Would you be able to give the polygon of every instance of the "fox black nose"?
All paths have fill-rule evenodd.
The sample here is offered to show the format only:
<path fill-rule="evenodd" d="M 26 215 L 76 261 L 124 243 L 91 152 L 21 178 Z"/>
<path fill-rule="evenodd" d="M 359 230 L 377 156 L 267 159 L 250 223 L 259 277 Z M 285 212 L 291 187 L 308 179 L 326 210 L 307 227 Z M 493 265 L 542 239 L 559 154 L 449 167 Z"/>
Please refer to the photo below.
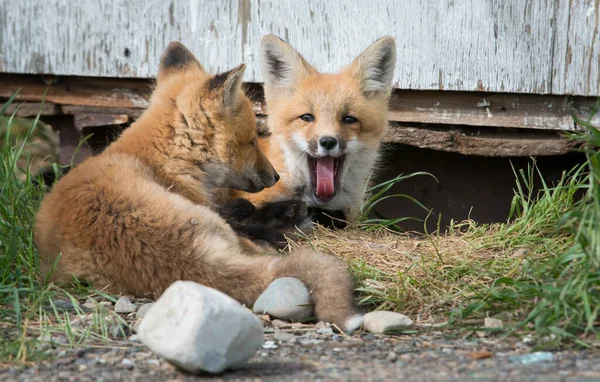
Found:
<path fill-rule="evenodd" d="M 322 147 L 328 150 L 330 150 L 336 147 L 338 143 L 337 139 L 334 137 L 329 136 L 325 136 L 321 138 L 320 137 L 319 143 Z"/>
<path fill-rule="evenodd" d="M 275 182 L 276 182 L 280 180 L 280 176 L 275 170 L 274 175 L 274 176 Z"/>

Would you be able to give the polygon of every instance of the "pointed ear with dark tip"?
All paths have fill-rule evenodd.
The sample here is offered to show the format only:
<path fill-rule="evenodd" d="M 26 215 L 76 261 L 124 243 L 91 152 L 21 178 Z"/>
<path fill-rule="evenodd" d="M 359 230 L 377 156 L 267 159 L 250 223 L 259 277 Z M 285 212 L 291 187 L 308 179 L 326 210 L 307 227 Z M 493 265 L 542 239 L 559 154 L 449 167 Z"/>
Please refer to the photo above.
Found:
<path fill-rule="evenodd" d="M 396 61 L 396 50 L 395 39 L 390 36 L 386 36 L 379 39 L 370 46 L 360 55 L 354 60 L 350 67 L 352 75 L 360 81 L 363 93 L 368 97 L 387 94 L 391 91 L 394 72 Z"/>
<path fill-rule="evenodd" d="M 317 71 L 297 52 L 287 43 L 278 37 L 273 35 L 267 35 L 262 38 L 261 49 L 261 62 L 262 72 L 266 87 L 281 90 L 293 89 L 298 82 L 310 74 Z"/>
<path fill-rule="evenodd" d="M 242 79 L 246 66 L 244 63 L 229 71 L 219 74 L 218 74 L 211 78 L 208 84 L 210 90 L 223 91 L 223 100 L 224 106 L 228 109 L 235 109 L 240 95 L 242 92 Z"/>
<path fill-rule="evenodd" d="M 165 78 L 168 74 L 184 70 L 193 65 L 203 71 L 205 70 L 192 53 L 182 44 L 180 42 L 174 41 L 169 44 L 161 56 L 159 68 L 158 79 Z"/>

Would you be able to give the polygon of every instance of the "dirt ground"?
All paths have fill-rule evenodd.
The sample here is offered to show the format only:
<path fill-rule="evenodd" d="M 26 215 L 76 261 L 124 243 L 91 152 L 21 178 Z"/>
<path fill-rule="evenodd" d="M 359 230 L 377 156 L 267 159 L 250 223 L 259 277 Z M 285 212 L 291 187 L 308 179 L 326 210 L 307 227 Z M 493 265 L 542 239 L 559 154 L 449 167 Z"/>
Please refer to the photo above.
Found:
<path fill-rule="evenodd" d="M 296 324 L 297 325 L 266 328 L 265 343 L 244 368 L 219 375 L 192 375 L 184 373 L 154 355 L 133 336 L 129 340 L 105 345 L 92 346 L 66 350 L 59 347 L 47 350 L 57 359 L 38 364 L 0 369 L 0 381 L 124 381 L 128 380 L 159 381 L 225 380 L 238 381 L 255 381 L 259 380 L 280 381 L 388 381 L 396 380 L 427 381 L 600 381 L 600 350 L 563 350 L 547 355 L 552 359 L 528 364 L 521 363 L 522 356 L 531 352 L 531 347 L 516 339 L 502 340 L 494 338 L 450 339 L 438 332 L 425 335 L 376 335 L 365 333 L 349 336 L 333 333 L 327 328 Z"/>

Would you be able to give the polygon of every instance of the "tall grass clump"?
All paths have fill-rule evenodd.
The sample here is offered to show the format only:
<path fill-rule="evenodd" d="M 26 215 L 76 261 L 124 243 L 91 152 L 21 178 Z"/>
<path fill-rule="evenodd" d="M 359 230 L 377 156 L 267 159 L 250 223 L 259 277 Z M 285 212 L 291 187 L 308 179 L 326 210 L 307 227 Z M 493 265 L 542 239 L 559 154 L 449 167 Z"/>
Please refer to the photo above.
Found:
<path fill-rule="evenodd" d="M 526 171 L 515 172 L 517 181 L 509 222 L 505 224 L 474 227 L 466 234 L 477 237 L 482 248 L 504 251 L 519 251 L 507 261 L 512 265 L 490 284 L 473 286 L 470 302 L 456 312 L 453 319 L 504 312 L 510 312 L 517 320 L 511 331 L 534 331 L 537 335 L 558 339 L 569 339 L 584 344 L 598 334 L 600 301 L 600 132 L 588 122 L 578 121 L 587 131 L 571 137 L 583 143 L 586 160 L 584 164 L 564 173 L 557 184 L 551 186 L 545 183 L 535 164 Z M 534 181 L 537 177 L 542 184 L 541 190 L 534 193 Z"/>

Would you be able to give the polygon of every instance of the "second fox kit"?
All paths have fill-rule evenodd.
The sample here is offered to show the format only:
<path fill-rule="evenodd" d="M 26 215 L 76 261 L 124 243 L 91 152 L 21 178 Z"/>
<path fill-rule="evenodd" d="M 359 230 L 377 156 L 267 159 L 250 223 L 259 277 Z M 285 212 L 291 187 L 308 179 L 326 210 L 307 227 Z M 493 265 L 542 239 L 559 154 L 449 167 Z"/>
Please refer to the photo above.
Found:
<path fill-rule="evenodd" d="M 242 241 L 218 214 L 207 207 L 211 202 L 213 188 L 230 187 L 255 193 L 277 182 L 277 174 L 256 143 L 255 119 L 250 102 L 240 89 L 244 66 L 216 76 L 211 76 L 182 44 L 172 42 L 162 56 L 157 83 L 147 111 L 102 153 L 83 162 L 59 181 L 44 199 L 36 217 L 34 239 L 39 250 L 41 271 L 48 274 L 56 263 L 51 281 L 68 282 L 74 277 L 111 292 L 157 297 L 175 280 L 190 280 L 218 289 L 249 307 L 274 279 L 289 276 L 302 280 L 312 292 L 316 315 L 322 320 L 333 322 L 348 330 L 356 328 L 360 323 L 352 300 L 353 280 L 344 261 L 306 248 L 279 256 L 258 255 L 245 249 Z"/>
<path fill-rule="evenodd" d="M 308 205 L 328 210 L 341 210 L 349 222 L 358 219 L 367 181 L 376 161 L 382 139 L 387 130 L 387 113 L 396 58 L 394 38 L 387 36 L 376 41 L 352 62 L 349 66 L 334 74 L 320 73 L 287 43 L 272 35 L 266 35 L 262 41 L 262 67 L 270 137 L 258 140 L 261 147 L 282 178 L 275 186 L 255 194 L 236 193 L 259 205 L 271 201 L 291 199 L 303 199 Z"/>

